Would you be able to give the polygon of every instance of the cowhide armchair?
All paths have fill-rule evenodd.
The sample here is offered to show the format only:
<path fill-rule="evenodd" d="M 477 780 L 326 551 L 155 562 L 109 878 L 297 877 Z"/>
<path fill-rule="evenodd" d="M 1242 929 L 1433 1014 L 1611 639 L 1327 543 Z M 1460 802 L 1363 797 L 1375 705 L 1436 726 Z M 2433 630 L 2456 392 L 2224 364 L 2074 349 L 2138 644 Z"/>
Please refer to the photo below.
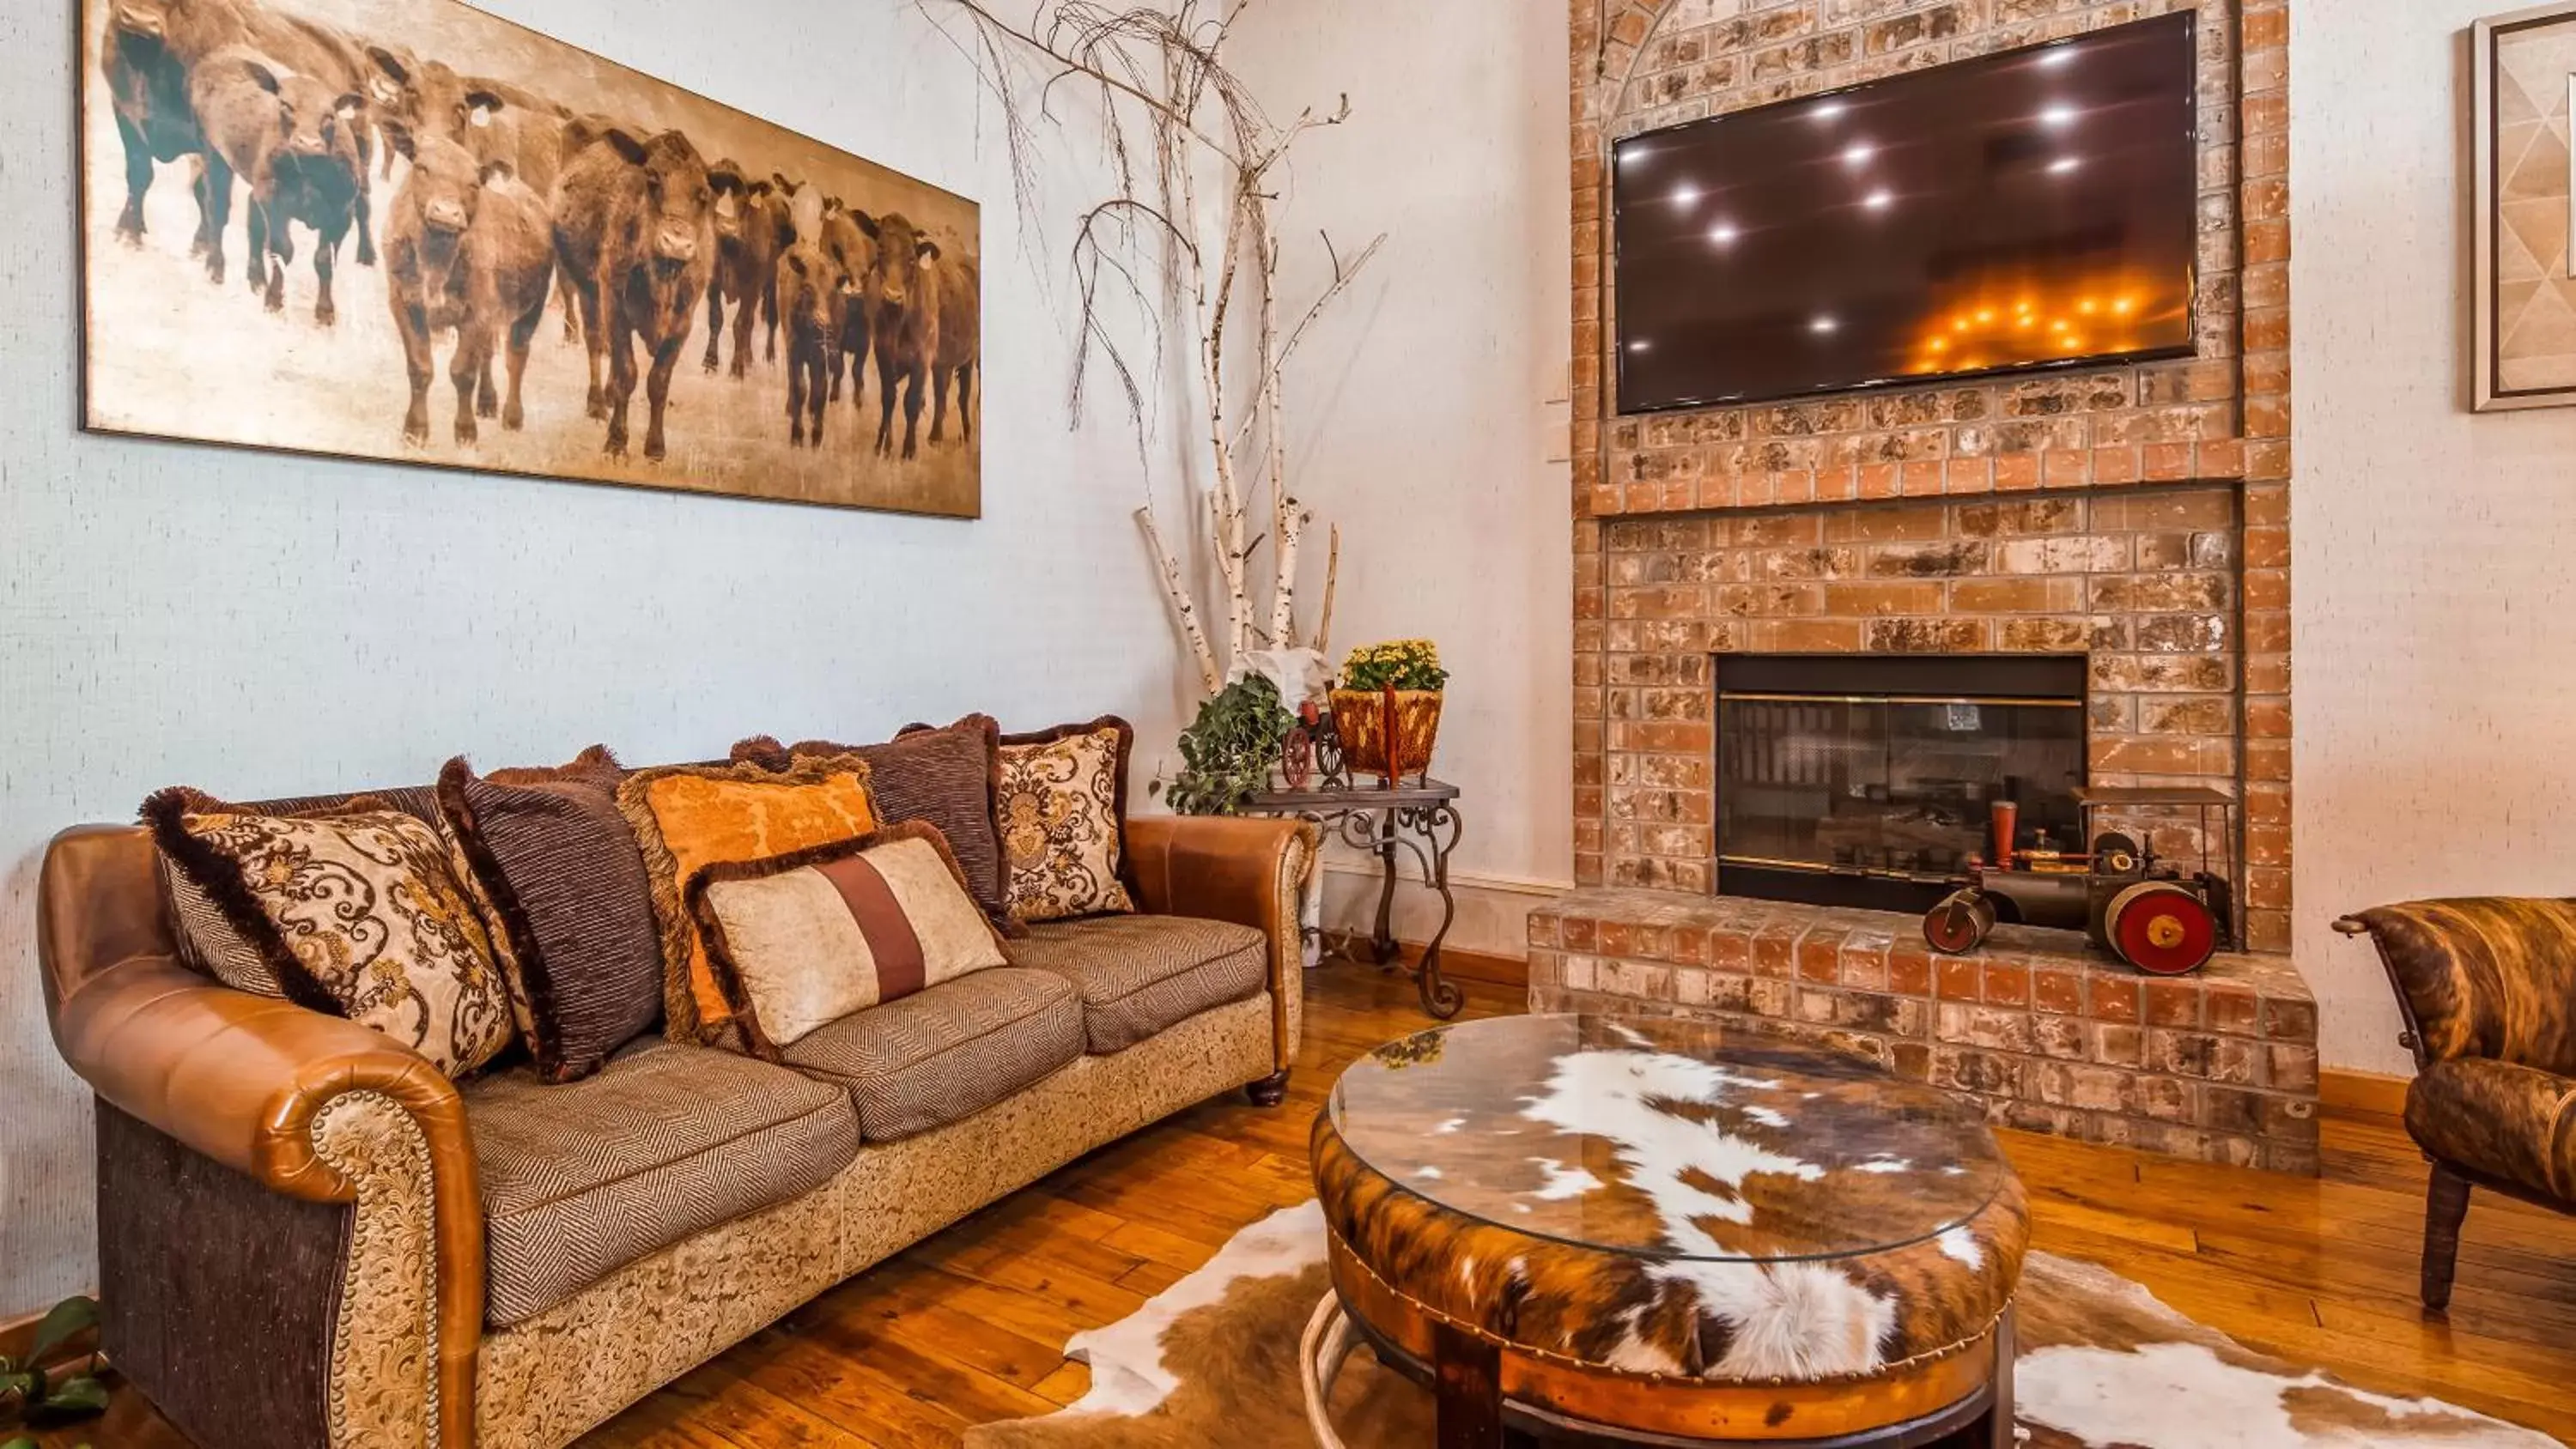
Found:
<path fill-rule="evenodd" d="M 2395 986 L 2419 1072 L 2407 1093 L 2404 1124 L 2433 1164 L 2422 1263 L 2422 1295 L 2427 1308 L 2442 1310 L 2449 1300 L 2461 1227 L 2473 1186 L 2576 1214 L 2576 900 L 2484 898 L 2428 901 L 2378 907 L 2335 922 L 2338 932 L 2371 935 Z"/>

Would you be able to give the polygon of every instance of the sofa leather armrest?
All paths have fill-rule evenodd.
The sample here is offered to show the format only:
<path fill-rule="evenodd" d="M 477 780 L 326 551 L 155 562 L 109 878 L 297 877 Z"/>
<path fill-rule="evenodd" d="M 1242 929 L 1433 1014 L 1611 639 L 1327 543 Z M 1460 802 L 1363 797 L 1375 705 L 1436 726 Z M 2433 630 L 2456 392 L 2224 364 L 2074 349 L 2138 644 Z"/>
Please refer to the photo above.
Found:
<path fill-rule="evenodd" d="M 466 1448 L 472 1437 L 473 1372 L 484 1299 L 483 1219 L 463 1104 L 454 1084 L 421 1057 L 365 1026 L 217 984 L 167 956 L 142 954 L 91 972 L 62 995 L 51 1020 L 63 1059 L 103 1098 L 142 1122 L 281 1194 L 312 1201 L 356 1204 L 362 1221 L 350 1244 L 349 1284 L 386 1290 L 388 1277 L 417 1277 L 421 1259 L 435 1257 L 434 1281 L 404 1283 L 376 1296 L 413 1299 L 418 1311 L 435 1311 L 437 1396 L 417 1395 L 427 1416 L 389 1440 Z M 343 1300 L 344 1331 L 351 1312 L 373 1317 L 372 1304 Z M 360 1263 L 371 1242 L 385 1245 L 384 1262 Z M 370 1366 L 351 1362 L 333 1368 L 362 1374 Z M 343 1336 L 358 1345 L 373 1339 L 362 1331 Z M 371 1216 L 387 1226 L 370 1238 Z"/>
<path fill-rule="evenodd" d="M 1315 865 L 1320 836 L 1316 827 L 1305 821 L 1265 817 L 1137 816 L 1127 820 L 1123 845 L 1142 911 L 1228 921 L 1262 930 L 1269 937 L 1279 1070 L 1287 1070 L 1296 1056 L 1302 1013 L 1301 891 Z"/>

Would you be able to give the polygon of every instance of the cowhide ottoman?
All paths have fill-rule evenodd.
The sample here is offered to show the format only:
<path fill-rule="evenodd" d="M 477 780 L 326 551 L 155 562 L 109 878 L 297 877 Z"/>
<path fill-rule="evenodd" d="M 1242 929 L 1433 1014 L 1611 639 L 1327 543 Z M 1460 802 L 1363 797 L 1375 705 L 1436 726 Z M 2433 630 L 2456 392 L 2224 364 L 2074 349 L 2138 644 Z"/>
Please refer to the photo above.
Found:
<path fill-rule="evenodd" d="M 1317 1308 L 1303 1351 L 1309 1414 L 1322 1444 L 1338 1445 L 1325 1410 L 1338 1366 L 1361 1341 L 1436 1392 L 1441 1449 L 1470 1449 L 1528 1435 L 1646 1443 L 1755 1442 L 1778 1446 L 2010 1446 L 2012 1305 L 2029 1233 L 2023 1189 L 1972 1106 L 1859 1059 L 1793 1041 L 1698 1023 L 1563 1016 L 1498 1018 L 1428 1031 L 1384 1046 L 1346 1071 L 1313 1129 L 1313 1170 L 1328 1229 L 1332 1294 Z"/>

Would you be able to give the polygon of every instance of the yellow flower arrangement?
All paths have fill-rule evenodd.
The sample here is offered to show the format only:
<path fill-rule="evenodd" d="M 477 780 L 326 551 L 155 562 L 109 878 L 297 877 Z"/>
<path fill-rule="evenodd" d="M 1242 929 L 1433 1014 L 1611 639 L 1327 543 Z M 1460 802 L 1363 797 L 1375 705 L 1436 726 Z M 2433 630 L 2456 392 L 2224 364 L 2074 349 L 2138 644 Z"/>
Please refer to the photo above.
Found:
<path fill-rule="evenodd" d="M 1343 662 L 1339 688 L 1374 692 L 1390 686 L 1402 691 L 1441 691 L 1448 676 L 1440 661 L 1436 644 L 1430 639 L 1417 638 L 1392 640 L 1353 649 Z"/>

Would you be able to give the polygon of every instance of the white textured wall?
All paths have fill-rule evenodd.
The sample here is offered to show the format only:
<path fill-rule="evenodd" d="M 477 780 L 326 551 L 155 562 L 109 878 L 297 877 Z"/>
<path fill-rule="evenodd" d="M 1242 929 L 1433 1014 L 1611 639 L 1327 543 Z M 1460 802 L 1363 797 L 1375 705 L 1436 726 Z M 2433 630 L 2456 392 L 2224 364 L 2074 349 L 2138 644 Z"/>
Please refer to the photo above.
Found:
<path fill-rule="evenodd" d="M 0 1258 L 0 1320 L 93 1282 L 89 1101 L 46 1038 L 34 963 L 32 897 L 44 840 L 73 821 L 128 818 L 149 789 L 180 781 L 236 797 L 425 779 L 458 750 L 486 765 L 555 761 L 598 739 L 638 762 L 710 755 L 750 731 L 859 737 L 981 708 L 1025 726 L 1119 709 L 1137 721 L 1149 755 L 1171 739 L 1179 709 L 1171 634 L 1128 513 L 1145 487 L 1134 441 L 1113 416 L 1078 436 L 1065 428 L 1062 218 L 1098 189 L 1084 130 L 1048 143 L 1045 250 L 1024 246 L 996 121 L 960 53 L 902 0 L 486 0 L 490 9 L 985 202 L 986 367 L 985 520 L 969 524 L 157 444 L 76 433 L 71 41 L 64 5 L 12 6 L 0 19 L 0 214 L 14 219 L 0 262 L 0 679 Z M 223 338 L 207 338 L 205 365 L 225 366 Z M 261 317 L 245 295 L 243 326 L 287 325 Z"/>
<path fill-rule="evenodd" d="M 2291 7 L 2294 390 L 2294 559 L 2296 959 L 2320 994 L 2324 1057 L 2331 1066 L 2408 1071 L 2390 991 L 2370 947 L 2334 936 L 2327 925 L 2338 913 L 2392 900 L 2454 893 L 2576 893 L 2576 409 L 2473 416 L 2460 403 L 2464 314 L 2465 26 L 2511 5 L 2491 0 L 2306 0 Z"/>
<path fill-rule="evenodd" d="M 1567 34 L 1561 8 L 1486 0 L 1264 0 L 1238 30 L 1232 63 L 1283 122 L 1307 104 L 1328 115 L 1347 92 L 1352 119 L 1299 141 L 1285 186 L 1283 301 L 1294 312 L 1331 277 L 1318 228 L 1347 254 L 1383 230 L 1386 248 L 1311 335 L 1289 372 L 1295 490 L 1344 535 L 1334 651 L 1385 637 L 1432 636 L 1451 671 L 1434 774 L 1463 786 L 1466 833 L 1453 863 L 1464 880 L 1453 946 L 1519 955 L 1528 905 L 1570 881 L 1570 516 L 1564 383 L 1570 309 L 1566 102 Z M 1335 923 L 1364 921 L 1375 907 L 1367 881 L 1336 872 L 1328 898 Z M 1405 891 L 1398 934 L 1421 940 L 1437 921 L 1422 892 Z M 1321 530 L 1307 544 L 1307 590 L 1321 587 Z"/>

